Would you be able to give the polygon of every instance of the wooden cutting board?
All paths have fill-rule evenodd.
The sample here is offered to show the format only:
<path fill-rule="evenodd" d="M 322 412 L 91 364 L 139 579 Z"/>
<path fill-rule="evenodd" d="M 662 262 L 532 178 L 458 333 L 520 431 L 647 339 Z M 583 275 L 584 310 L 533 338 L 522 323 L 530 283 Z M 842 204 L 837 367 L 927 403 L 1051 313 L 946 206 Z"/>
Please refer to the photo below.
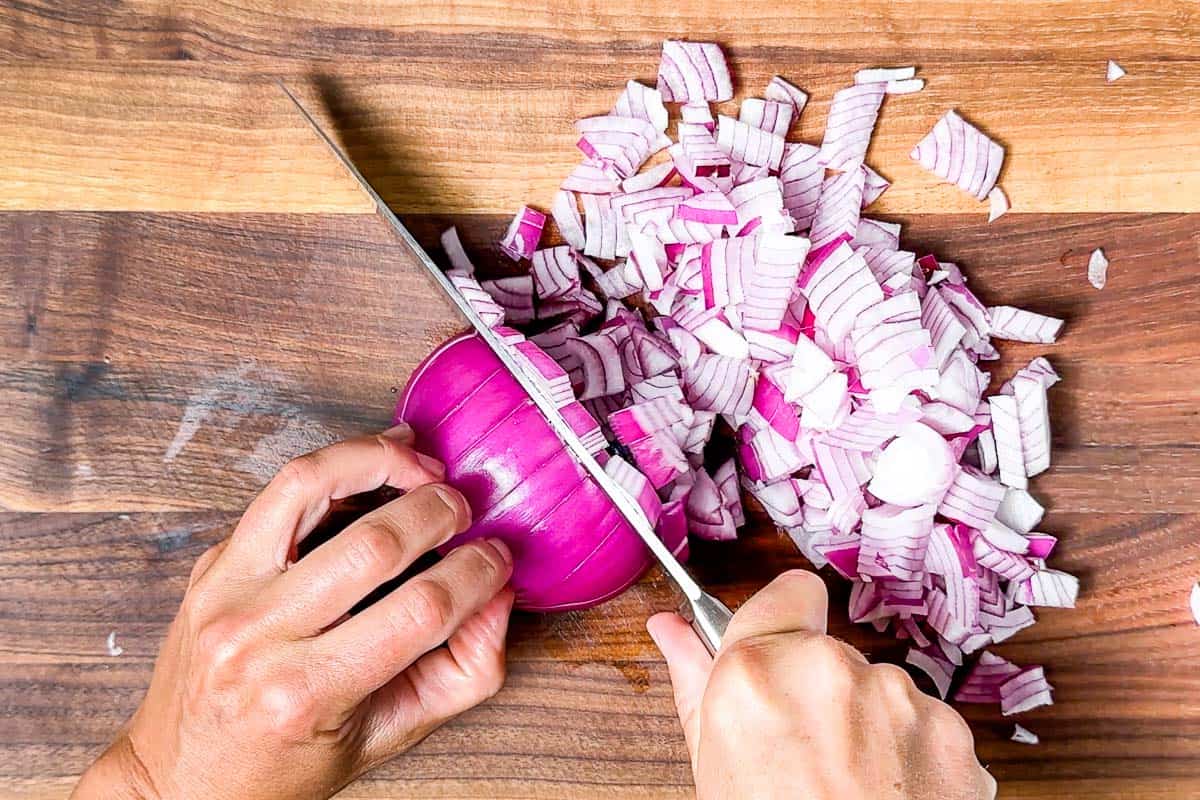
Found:
<path fill-rule="evenodd" d="M 1006 798 L 1200 798 L 1200 634 L 1186 610 L 1187 592 L 1200 573 L 1200 287 L 1200 8 L 1191 2 L 935 2 L 928 0 L 799 3 L 614 0 L 571 7 L 546 0 L 160 3 L 78 4 L 0 3 L 0 652 L 0 798 L 59 798 L 137 704 L 194 557 L 227 533 L 247 501 L 285 459 L 344 435 L 382 428 L 410 368 L 458 323 L 423 278 L 397 270 L 391 234 L 273 86 L 282 76 L 339 131 L 358 164 L 427 243 L 452 222 L 483 265 L 500 264 L 493 243 L 520 203 L 547 206 L 557 182 L 577 159 L 571 120 L 607 110 L 628 77 L 653 82 L 661 38 L 681 35 L 726 45 L 739 97 L 755 95 L 778 72 L 813 93 L 796 136 L 819 142 L 830 97 L 859 67 L 916 63 L 929 86 L 918 96 L 888 99 L 868 161 L 896 183 L 877 204 L 878 215 L 904 223 L 908 246 L 961 264 L 986 302 L 1018 304 L 1067 318 L 1066 335 L 1054 346 L 1004 345 L 999 375 L 1044 352 L 1065 376 L 1051 394 L 1055 465 L 1033 485 L 1050 510 L 1043 526 L 1063 539 L 1055 564 L 1083 577 L 1079 608 L 1039 612 L 1040 624 L 996 649 L 1015 662 L 1045 662 L 1057 702 L 1020 720 L 1043 737 L 1037 748 L 1007 742 L 1012 725 L 991 708 L 963 708 Z M 352 798 L 684 798 L 693 791 L 664 668 L 642 625 L 652 611 L 674 607 L 670 587 L 655 573 L 622 597 L 595 611 L 519 619 L 512 634 L 510 681 L 500 695 L 345 791 Z M 988 226 L 984 209 L 909 162 L 911 145 L 952 106 L 1006 145 L 1005 186 L 1014 212 Z M 804 562 L 760 516 L 737 543 L 695 547 L 697 573 L 725 599 L 736 604 L 780 571 Z M 831 578 L 835 632 L 877 658 L 902 659 L 902 647 L 844 620 L 845 588 Z M 1112 259 L 1109 286 L 1099 293 L 1085 281 L 1087 254 L 1098 246 Z M 1118 59 L 1130 75 L 1106 85 L 1106 59 Z M 110 630 L 126 652 L 112 659 L 104 648 Z"/>

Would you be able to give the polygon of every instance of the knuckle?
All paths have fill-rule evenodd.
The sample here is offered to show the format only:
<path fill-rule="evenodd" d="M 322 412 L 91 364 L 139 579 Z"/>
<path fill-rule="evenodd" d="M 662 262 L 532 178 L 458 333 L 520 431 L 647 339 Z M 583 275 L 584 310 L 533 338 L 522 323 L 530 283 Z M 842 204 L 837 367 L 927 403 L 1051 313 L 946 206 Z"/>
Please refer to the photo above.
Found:
<path fill-rule="evenodd" d="M 413 581 L 408 587 L 399 617 L 393 624 L 397 627 L 396 633 L 400 635 L 416 630 L 446 630 L 451 622 L 454 610 L 454 600 L 450 591 L 443 585 L 431 580 L 418 579 Z"/>
<path fill-rule="evenodd" d="M 748 709 L 752 709 L 755 716 L 761 719 L 764 712 L 768 712 L 776 706 L 773 696 L 776 683 L 773 678 L 774 666 L 766 643 L 756 637 L 750 637 L 736 642 L 726 650 L 721 652 L 714 664 L 710 683 L 717 688 L 712 695 L 714 702 L 702 704 L 702 712 L 707 716 L 712 713 L 715 721 L 742 714 Z"/>
<path fill-rule="evenodd" d="M 828 696 L 845 697 L 853 694 L 858 678 L 858 670 L 860 665 L 856 663 L 844 645 L 832 637 L 823 635 L 807 638 L 799 648 L 798 657 L 802 664 L 801 671 Z"/>
<path fill-rule="evenodd" d="M 477 580 L 489 586 L 498 583 L 504 576 L 505 569 L 503 560 L 494 547 L 483 541 L 476 540 L 463 547 L 467 551 L 466 558 L 468 559 L 467 568 L 473 580 Z"/>
<path fill-rule="evenodd" d="M 255 727 L 265 734 L 290 742 L 305 742 L 311 740 L 319 729 L 319 709 L 314 697 L 303 680 L 277 678 L 267 681 L 256 690 L 257 701 L 254 708 Z"/>
<path fill-rule="evenodd" d="M 962 716 L 949 705 L 934 698 L 927 698 L 930 704 L 924 715 L 929 722 L 930 728 L 939 739 L 945 743 L 959 743 L 973 753 L 974 749 L 973 735 L 968 724 Z"/>
<path fill-rule="evenodd" d="M 293 498 L 300 497 L 306 497 L 312 494 L 319 482 L 320 466 L 320 456 L 314 452 L 297 457 L 286 463 L 274 479 L 278 487 L 285 496 Z"/>
<path fill-rule="evenodd" d="M 367 574 L 390 573 L 401 562 L 405 555 L 404 548 L 400 538 L 389 524 L 380 519 L 365 523 L 354 532 L 347 544 L 344 557 L 350 574 Z"/>
<path fill-rule="evenodd" d="M 915 692 L 916 688 L 911 678 L 903 668 L 891 663 L 880 663 L 871 666 L 871 674 L 879 686 L 888 694 L 894 696 L 907 696 Z"/>

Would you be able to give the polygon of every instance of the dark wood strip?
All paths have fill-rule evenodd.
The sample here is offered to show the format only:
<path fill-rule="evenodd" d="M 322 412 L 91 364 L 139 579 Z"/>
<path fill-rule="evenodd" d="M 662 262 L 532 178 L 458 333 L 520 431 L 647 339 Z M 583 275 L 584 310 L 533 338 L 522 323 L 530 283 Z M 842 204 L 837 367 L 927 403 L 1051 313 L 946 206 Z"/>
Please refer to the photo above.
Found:
<path fill-rule="evenodd" d="M 11 444 L 0 455 L 0 505 L 22 510 L 238 509 L 285 459 L 337 438 L 386 426 L 397 389 L 428 350 L 459 326 L 427 278 L 405 264 L 388 228 L 374 216 L 63 214 L 43 212 L 0 214 L 0 236 L 16 245 L 0 255 L 0 408 L 0 431 Z M 1001 344 L 1005 357 L 994 369 L 1003 378 L 1034 355 L 1045 354 L 1063 371 L 1064 382 L 1052 392 L 1056 466 L 1037 483 L 1062 508 L 1084 511 L 1196 511 L 1194 485 L 1200 474 L 1200 448 L 1195 421 L 1200 404 L 1200 367 L 1193 341 L 1200 313 L 1200 286 L 1191 276 L 1199 217 L 1187 215 L 1049 215 L 1006 218 L 992 226 L 959 215 L 912 218 L 912 241 L 961 263 L 985 301 L 1018 303 L 1068 319 L 1065 336 L 1056 346 Z M 409 219 L 417 235 L 432 246 L 442 225 L 456 222 L 481 269 L 513 268 L 493 247 L 507 220 L 499 217 L 415 218 Z M 1110 285 L 1099 293 L 1083 279 L 1083 263 L 1092 244 L 1104 244 L 1113 260 Z M 1056 260 L 1070 250 L 1066 268 Z"/>
<path fill-rule="evenodd" d="M 1056 705 L 1020 718 L 1044 738 L 1042 747 L 1029 748 L 1006 742 L 1012 725 L 991 708 L 964 706 L 985 760 L 999 777 L 1054 782 L 1087 778 L 1199 780 L 1200 725 L 1186 699 L 1200 691 L 1194 666 L 1200 650 L 1186 606 L 1187 591 L 1200 569 L 1200 547 L 1193 536 L 1200 515 L 1096 515 L 1051 511 L 1043 527 L 1063 537 L 1054 565 L 1080 572 L 1085 586 L 1078 609 L 1039 611 L 1040 624 L 995 649 L 1019 663 L 1044 663 L 1056 688 Z M 203 549 L 226 534 L 237 515 L 205 512 L 185 514 L 62 514 L 0 515 L 0 627 L 6 632 L 0 652 L 0 707 L 9 723 L 0 746 L 0 777 L 8 782 L 47 781 L 76 774 L 138 702 L 160 639 L 181 595 L 191 563 Z M 649 613 L 673 607 L 672 591 L 654 574 L 624 595 L 596 610 L 547 617 L 518 615 L 511 637 L 509 685 L 495 700 L 438 733 L 410 756 L 389 766 L 354 791 L 363 797 L 399 791 L 418 798 L 452 790 L 473 797 L 475 779 L 496 781 L 521 798 L 544 788 L 549 796 L 597 797 L 618 787 L 636 797 L 660 784 L 682 793 L 688 778 L 665 672 L 642 626 Z M 788 543 L 759 518 L 739 542 L 695 547 L 693 563 L 702 581 L 735 604 L 783 569 L 804 564 Z M 865 627 L 846 623 L 844 583 L 826 573 L 833 597 L 831 631 L 879 659 L 900 661 L 904 648 Z M 114 629 L 125 654 L 113 659 L 104 651 L 104 638 Z"/>
<path fill-rule="evenodd" d="M 453 15 L 439 2 L 383 2 L 360 8 L 352 4 L 238 2 L 215 5 L 194 0 L 163 6 L 144 0 L 113 5 L 72 5 L 43 0 L 10 3 L 0 17 L 0 52 L 9 57 L 132 59 L 328 59 L 462 56 L 488 62 L 617 53 L 626 58 L 656 56 L 661 40 L 687 31 L 733 44 L 739 57 L 803 47 L 821 60 L 852 60 L 865 52 L 880 63 L 923 61 L 939 57 L 971 62 L 999 58 L 1100 61 L 1109 57 L 1178 59 L 1198 56 L 1195 10 L 1185 2 L 1160 2 L 1132 7 L 1112 0 L 1087 0 L 1064 16 L 1054 4 L 1028 4 L 1005 0 L 984 5 L 872 0 L 851 7 L 815 4 L 796 6 L 753 0 L 738 7 L 738 26 L 729 26 L 726 7 L 719 3 L 694 3 L 651 7 L 629 0 L 618 0 L 581 11 L 543 0 L 500 2 L 484 0 L 455 4 Z"/>

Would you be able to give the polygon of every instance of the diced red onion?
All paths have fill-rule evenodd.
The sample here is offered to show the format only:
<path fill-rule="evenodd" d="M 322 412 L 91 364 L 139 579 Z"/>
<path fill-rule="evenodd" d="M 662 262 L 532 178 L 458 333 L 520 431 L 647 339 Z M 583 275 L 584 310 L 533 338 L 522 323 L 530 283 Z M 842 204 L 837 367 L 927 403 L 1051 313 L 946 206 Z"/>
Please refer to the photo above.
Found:
<path fill-rule="evenodd" d="M 739 111 L 739 120 L 760 129 L 780 137 L 786 136 L 796 109 L 791 101 L 770 100 L 755 98 L 748 98 L 742 102 Z"/>
<path fill-rule="evenodd" d="M 522 206 L 499 244 L 502 251 L 515 261 L 531 257 L 537 246 L 546 221 L 546 215 L 527 206 Z"/>
<path fill-rule="evenodd" d="M 991 322 L 991 334 L 998 338 L 1031 343 L 1054 343 L 1063 325 L 1063 320 L 1009 306 L 995 306 L 988 309 Z"/>
<path fill-rule="evenodd" d="M 861 170 L 856 169 L 828 177 L 823 183 L 811 226 L 810 236 L 813 248 L 820 248 L 841 239 L 848 240 L 852 239 L 858 228 L 862 205 L 865 175 Z"/>
<path fill-rule="evenodd" d="M 1010 207 L 1009 201 L 1002 188 L 998 186 L 994 186 L 987 194 L 987 199 L 989 203 L 989 211 L 988 222 L 990 223 L 1007 213 Z"/>
<path fill-rule="evenodd" d="M 1019 724 L 1015 724 L 1010 740 L 1017 743 L 1028 745 L 1036 745 L 1040 743 L 1039 737 L 1033 732 Z"/>
<path fill-rule="evenodd" d="M 1106 83 L 1112 83 L 1123 77 L 1127 74 L 1126 70 L 1113 60 L 1108 60 L 1106 67 Z"/>
<path fill-rule="evenodd" d="M 722 102 L 732 98 L 732 85 L 727 65 L 720 47 L 713 43 L 666 40 L 663 44 L 657 87 L 665 101 L 685 103 L 691 101 Z"/>
<path fill-rule="evenodd" d="M 817 210 L 825 175 L 825 167 L 821 159 L 821 149 L 802 143 L 785 143 L 780 169 L 780 177 L 784 206 L 795 221 L 798 230 L 806 230 L 810 227 Z"/>
<path fill-rule="evenodd" d="M 756 166 L 765 166 L 771 169 L 777 169 L 783 156 L 784 136 L 721 114 L 718 119 L 717 136 L 717 145 L 733 160 Z"/>
<path fill-rule="evenodd" d="M 765 99 L 781 102 L 788 102 L 793 105 L 797 118 L 808 102 L 808 94 L 779 76 L 773 76 L 764 92 Z"/>
<path fill-rule="evenodd" d="M 466 275 L 473 277 L 475 273 L 475 268 L 464 249 L 455 227 L 451 226 L 442 233 L 440 238 L 442 246 L 450 263 L 451 269 L 461 272 Z"/>
<path fill-rule="evenodd" d="M 668 123 L 668 112 L 663 103 L 662 95 L 658 90 L 647 87 L 636 81 L 630 79 L 617 101 L 612 113 L 616 115 L 641 119 L 651 123 L 655 129 L 661 132 L 666 130 Z"/>
<path fill-rule="evenodd" d="M 886 83 L 869 83 L 851 86 L 835 93 L 829 113 L 821 151 L 824 162 L 829 169 L 854 172 L 863 161 L 872 135 L 880 106 L 886 90 Z"/>
<path fill-rule="evenodd" d="M 983 201 L 995 184 L 1000 172 L 1005 150 L 952 110 L 946 113 L 911 152 L 911 157 L 928 170 Z"/>
<path fill-rule="evenodd" d="M 1106 284 L 1109 262 L 1102 249 L 1098 248 L 1091 253 L 1088 265 L 1088 279 L 1092 286 L 1098 290 L 1103 289 Z"/>

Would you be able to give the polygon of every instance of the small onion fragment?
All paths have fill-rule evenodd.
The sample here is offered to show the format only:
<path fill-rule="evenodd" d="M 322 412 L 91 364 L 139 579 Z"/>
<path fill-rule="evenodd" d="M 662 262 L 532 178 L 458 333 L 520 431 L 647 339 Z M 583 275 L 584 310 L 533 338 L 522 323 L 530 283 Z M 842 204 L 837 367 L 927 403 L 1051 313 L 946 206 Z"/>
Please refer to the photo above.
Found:
<path fill-rule="evenodd" d="M 1106 67 L 1106 82 L 1113 83 L 1128 74 L 1118 63 L 1112 60 L 1108 60 Z"/>
<path fill-rule="evenodd" d="M 1193 619 L 1200 626 L 1200 582 L 1196 582 L 1192 587 L 1189 598 L 1189 604 Z"/>
<path fill-rule="evenodd" d="M 1015 724 L 1013 732 L 1010 738 L 1012 742 L 1028 745 L 1036 745 L 1040 743 L 1038 735 L 1019 724 Z"/>
<path fill-rule="evenodd" d="M 116 644 L 117 631 L 113 630 L 108 635 L 106 639 L 106 651 L 110 657 L 116 657 L 121 656 L 124 652 L 124 648 Z"/>
<path fill-rule="evenodd" d="M 990 223 L 1002 216 L 1009 210 L 1010 206 L 1007 196 L 1001 187 L 995 186 L 988 192 L 987 197 L 989 204 L 989 211 L 988 222 Z"/>
<path fill-rule="evenodd" d="M 1088 279 L 1092 286 L 1098 290 L 1103 289 L 1106 285 L 1109 262 L 1103 250 L 1099 248 L 1093 250 L 1090 256 L 1088 266 Z"/>

